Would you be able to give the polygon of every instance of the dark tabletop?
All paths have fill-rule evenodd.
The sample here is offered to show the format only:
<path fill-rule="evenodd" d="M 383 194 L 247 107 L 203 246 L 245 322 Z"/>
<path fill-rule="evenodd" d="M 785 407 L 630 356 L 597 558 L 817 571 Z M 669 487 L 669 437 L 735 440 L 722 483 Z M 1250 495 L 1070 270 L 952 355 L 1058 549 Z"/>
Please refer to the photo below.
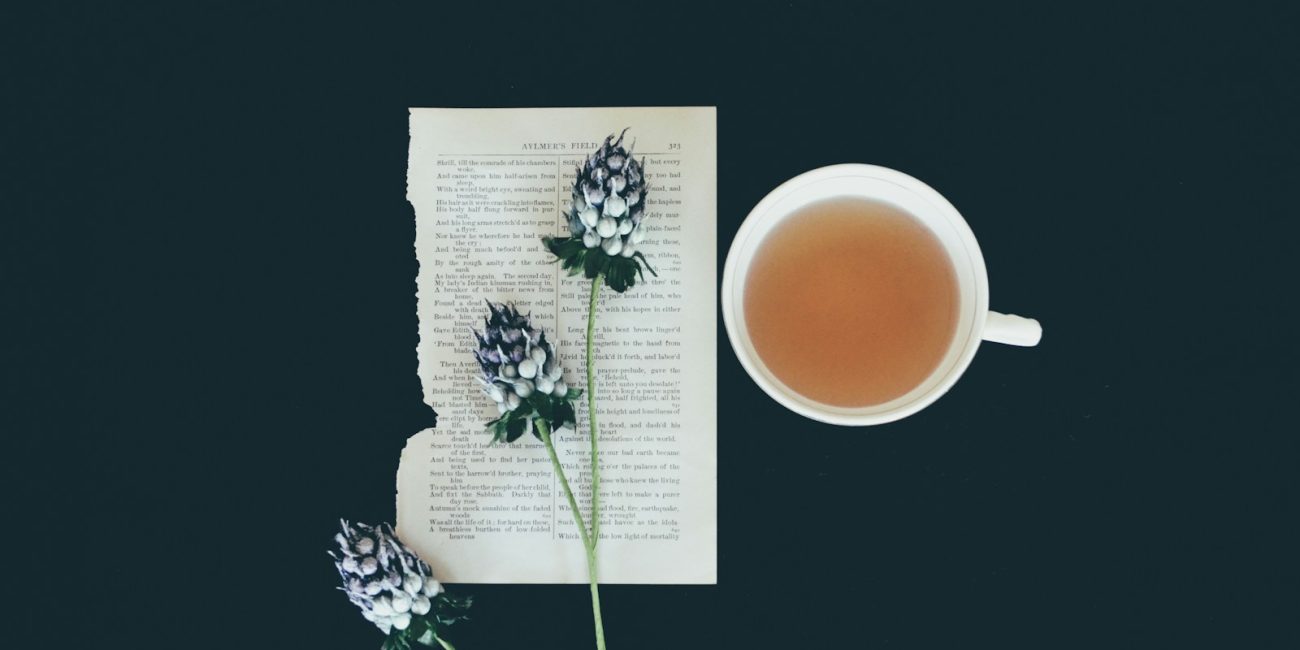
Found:
<path fill-rule="evenodd" d="M 4 460 L 8 497 L 6 594 L 21 601 L 1 630 L 17 647 L 376 648 L 382 639 L 334 589 L 337 578 L 325 553 L 339 516 L 371 522 L 393 518 L 394 473 L 405 437 L 434 422 L 416 379 L 413 214 L 405 199 L 408 106 L 716 105 L 718 109 L 718 268 L 745 213 L 775 184 L 830 162 L 873 162 L 913 174 L 945 194 L 973 225 L 989 267 L 992 308 L 1039 317 L 1046 334 L 1036 350 L 985 345 L 962 381 L 933 407 L 903 422 L 863 430 L 824 426 L 779 408 L 744 375 L 719 326 L 718 586 L 610 586 L 602 592 L 610 648 L 1076 648 L 1297 647 L 1297 428 L 1285 416 L 1296 399 L 1295 291 L 1300 55 L 1295 4 L 1148 7 L 1122 4 L 939 7 L 900 2 L 733 10 L 608 1 L 470 12 L 437 3 L 360 10 L 319 2 L 297 7 L 167 4 L 152 8 L 48 3 L 0 11 L 0 92 L 4 108 L 0 232 L 4 285 Z M 592 647 L 585 586 L 460 586 L 477 599 L 473 620 L 450 635 L 460 649 Z"/>

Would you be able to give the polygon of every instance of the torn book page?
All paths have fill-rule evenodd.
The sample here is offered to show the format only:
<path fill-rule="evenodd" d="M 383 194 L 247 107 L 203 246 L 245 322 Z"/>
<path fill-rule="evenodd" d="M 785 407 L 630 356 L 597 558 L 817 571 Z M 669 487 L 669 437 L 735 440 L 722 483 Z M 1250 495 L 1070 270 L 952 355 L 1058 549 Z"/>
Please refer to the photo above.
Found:
<path fill-rule="evenodd" d="M 479 389 L 471 328 L 481 327 L 487 300 L 513 303 L 554 339 L 569 386 L 585 387 L 585 336 L 590 280 L 563 272 L 540 242 L 543 235 L 568 236 L 566 215 L 578 166 L 611 134 L 625 133 L 647 175 L 646 238 L 639 247 L 657 272 L 622 295 L 603 289 L 596 327 L 596 389 L 602 481 L 599 569 L 602 583 L 716 584 L 716 121 L 714 108 L 556 108 L 552 109 L 411 109 L 408 197 L 415 210 L 419 331 L 419 372 L 426 402 L 439 411 L 438 427 L 412 436 L 403 452 L 398 475 L 397 526 L 401 538 L 432 565 L 437 576 L 451 583 L 586 583 L 585 552 L 544 446 L 530 435 L 508 445 L 491 446 L 484 425 L 499 414 Z M 577 430 L 560 429 L 553 437 L 585 519 L 590 509 L 589 440 L 584 395 L 578 409 Z"/>

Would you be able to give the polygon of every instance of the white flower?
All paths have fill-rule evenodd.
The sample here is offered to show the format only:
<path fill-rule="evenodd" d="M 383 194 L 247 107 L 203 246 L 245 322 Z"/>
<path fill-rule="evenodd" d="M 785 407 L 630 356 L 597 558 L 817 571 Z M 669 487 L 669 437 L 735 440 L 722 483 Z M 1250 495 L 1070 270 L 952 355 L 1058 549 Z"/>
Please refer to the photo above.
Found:
<path fill-rule="evenodd" d="M 429 613 L 433 606 L 432 601 L 442 590 L 439 582 L 432 577 L 430 567 L 398 540 L 391 527 L 385 524 L 374 527 L 341 521 L 342 531 L 334 537 L 339 548 L 331 553 L 343 582 L 341 589 L 361 611 L 364 618 L 387 634 L 395 630 L 404 630 L 412 624 L 412 617 Z"/>
<path fill-rule="evenodd" d="M 538 364 L 530 357 L 521 361 L 518 366 L 518 372 L 520 376 L 526 379 L 533 379 L 537 374 Z"/>
<path fill-rule="evenodd" d="M 601 238 L 608 238 L 613 236 L 617 232 L 618 225 L 616 220 L 608 217 L 604 217 L 597 222 L 596 231 Z"/>
<path fill-rule="evenodd" d="M 604 205 L 604 215 L 610 217 L 617 218 L 623 216 L 627 209 L 627 204 L 625 200 L 616 194 L 614 194 L 607 199 Z"/>
<path fill-rule="evenodd" d="M 593 154 L 589 156 L 577 170 L 572 189 L 572 198 L 567 217 L 570 232 L 576 237 L 580 236 L 585 249 L 609 245 L 605 240 L 617 234 L 628 235 L 633 225 L 639 223 L 645 213 L 642 206 L 647 189 L 644 171 L 639 161 L 632 156 L 631 147 L 623 146 L 625 131 L 616 138 L 612 133 Z"/>
<path fill-rule="evenodd" d="M 530 418 L 540 414 L 535 406 L 536 394 L 555 396 L 555 384 L 561 379 L 563 371 L 555 350 L 545 331 L 533 325 L 529 317 L 520 313 L 514 306 L 489 302 L 483 330 L 473 332 L 476 344 L 474 353 L 482 372 L 476 379 L 484 393 L 493 399 L 502 418 L 493 421 L 494 441 L 514 442 L 523 431 L 532 431 Z M 551 412 L 556 418 L 573 419 L 573 408 L 567 404 L 555 403 L 556 407 Z"/>
<path fill-rule="evenodd" d="M 391 624 L 394 629 L 401 630 L 405 630 L 410 625 L 411 619 L 411 614 L 404 612 L 399 614 L 391 618 Z"/>
<path fill-rule="evenodd" d="M 595 227 L 600 215 L 594 208 L 588 206 L 579 213 L 580 222 L 588 229 Z"/>

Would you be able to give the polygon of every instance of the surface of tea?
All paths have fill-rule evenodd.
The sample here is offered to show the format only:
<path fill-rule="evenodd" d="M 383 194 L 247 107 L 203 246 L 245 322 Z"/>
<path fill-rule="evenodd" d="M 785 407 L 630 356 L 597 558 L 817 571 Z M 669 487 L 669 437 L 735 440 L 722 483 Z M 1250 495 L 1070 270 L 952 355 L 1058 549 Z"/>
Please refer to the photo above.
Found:
<path fill-rule="evenodd" d="M 744 292 L 745 323 L 753 345 L 767 368 L 790 388 L 808 398 L 833 406 L 858 407 L 879 404 L 901 396 L 921 383 L 941 362 L 954 335 L 960 296 L 953 267 L 939 239 L 911 215 L 891 205 L 855 198 L 841 198 L 813 203 L 790 215 L 762 241 L 746 277 Z"/>

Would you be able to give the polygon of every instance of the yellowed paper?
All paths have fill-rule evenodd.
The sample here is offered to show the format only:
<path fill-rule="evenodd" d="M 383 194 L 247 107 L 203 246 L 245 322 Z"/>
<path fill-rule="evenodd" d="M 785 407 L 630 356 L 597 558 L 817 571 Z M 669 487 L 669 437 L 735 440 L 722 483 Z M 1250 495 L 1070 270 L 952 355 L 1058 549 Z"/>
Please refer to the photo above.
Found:
<path fill-rule="evenodd" d="M 600 574 L 606 583 L 716 584 L 716 109 L 705 108 L 413 109 L 407 195 L 416 212 L 416 252 L 418 259 L 419 371 L 426 401 L 440 412 L 439 425 L 409 439 L 398 471 L 397 526 L 400 537 L 426 559 L 445 582 L 504 583 L 585 583 L 588 577 L 583 547 L 543 445 L 529 435 L 510 445 L 489 446 L 484 424 L 498 415 L 492 403 L 478 391 L 470 328 L 481 326 L 487 300 L 514 303 L 555 337 L 569 386 L 584 386 L 586 310 L 591 281 L 562 272 L 539 241 L 543 234 L 568 235 L 564 217 L 577 167 L 610 134 L 626 131 L 648 178 L 646 239 L 639 247 L 659 273 L 620 296 L 604 288 L 597 323 L 597 398 L 602 472 Z M 585 406 L 580 407 L 577 429 L 556 432 L 557 449 L 586 518 L 590 507 L 589 441 Z"/>

